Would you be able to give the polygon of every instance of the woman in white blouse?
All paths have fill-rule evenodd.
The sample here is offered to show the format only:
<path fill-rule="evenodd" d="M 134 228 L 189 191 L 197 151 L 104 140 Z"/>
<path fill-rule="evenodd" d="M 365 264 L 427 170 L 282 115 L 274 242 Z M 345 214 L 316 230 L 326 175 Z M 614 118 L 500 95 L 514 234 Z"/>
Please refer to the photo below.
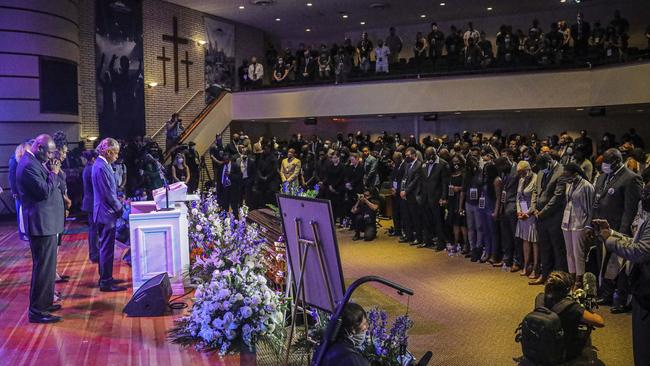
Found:
<path fill-rule="evenodd" d="M 582 280 L 585 270 L 585 249 L 580 244 L 580 238 L 584 228 L 589 224 L 590 210 L 593 204 L 594 188 L 579 165 L 575 163 L 570 163 L 565 165 L 563 174 L 566 181 L 566 205 L 564 211 L 562 223 L 562 229 L 564 237 L 567 255 L 567 261 L 569 272 L 574 279 L 576 287 L 582 287 Z"/>

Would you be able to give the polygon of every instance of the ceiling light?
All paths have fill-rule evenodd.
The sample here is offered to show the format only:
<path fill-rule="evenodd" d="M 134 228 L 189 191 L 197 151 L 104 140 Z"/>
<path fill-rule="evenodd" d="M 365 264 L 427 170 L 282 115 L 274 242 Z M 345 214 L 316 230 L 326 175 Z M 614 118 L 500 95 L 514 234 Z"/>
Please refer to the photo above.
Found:
<path fill-rule="evenodd" d="M 348 17 L 348 15 L 347 14 L 343 14 L 342 17 L 342 18 L 347 19 Z"/>
<path fill-rule="evenodd" d="M 640 113 L 644 112 L 644 109 L 637 109 L 636 111 Z"/>
<path fill-rule="evenodd" d="M 584 108 L 576 108 L 576 111 L 584 111 Z"/>
<path fill-rule="evenodd" d="M 246 9 L 244 8 L 246 7 L 242 5 L 238 7 L 240 10 Z"/>
<path fill-rule="evenodd" d="M 305 4 L 309 7 L 310 7 L 314 4 L 310 3 Z"/>
<path fill-rule="evenodd" d="M 311 32 L 311 29 L 310 28 L 306 28 L 305 31 L 307 32 Z"/>
<path fill-rule="evenodd" d="M 361 21 L 360 24 L 360 25 L 364 25 L 367 23 L 365 21 Z"/>
<path fill-rule="evenodd" d="M 491 7 L 487 7 L 487 11 L 491 11 L 494 9 Z"/>
<path fill-rule="evenodd" d="M 565 0 L 560 0 L 561 3 L 565 3 L 567 1 Z"/>
<path fill-rule="evenodd" d="M 440 6 L 444 6 L 447 4 L 445 2 L 441 2 L 440 5 Z"/>
<path fill-rule="evenodd" d="M 515 110 L 515 113 L 521 113 L 521 110 Z"/>
<path fill-rule="evenodd" d="M 420 17 L 421 18 L 426 18 L 426 15 L 425 14 L 421 14 Z"/>
<path fill-rule="evenodd" d="M 453 114 L 458 115 L 462 114 L 460 113 L 462 112 L 456 112 Z"/>
<path fill-rule="evenodd" d="M 276 19 L 274 20 L 278 22 L 282 20 L 280 18 L 276 18 Z"/>

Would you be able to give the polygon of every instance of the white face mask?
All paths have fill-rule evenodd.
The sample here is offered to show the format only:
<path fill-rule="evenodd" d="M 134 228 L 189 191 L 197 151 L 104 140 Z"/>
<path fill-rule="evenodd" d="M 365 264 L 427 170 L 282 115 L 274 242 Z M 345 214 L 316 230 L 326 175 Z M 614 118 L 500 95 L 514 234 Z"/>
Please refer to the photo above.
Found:
<path fill-rule="evenodd" d="M 604 174 L 610 174 L 612 173 L 612 169 L 611 164 L 606 163 L 602 163 L 601 168 Z"/>

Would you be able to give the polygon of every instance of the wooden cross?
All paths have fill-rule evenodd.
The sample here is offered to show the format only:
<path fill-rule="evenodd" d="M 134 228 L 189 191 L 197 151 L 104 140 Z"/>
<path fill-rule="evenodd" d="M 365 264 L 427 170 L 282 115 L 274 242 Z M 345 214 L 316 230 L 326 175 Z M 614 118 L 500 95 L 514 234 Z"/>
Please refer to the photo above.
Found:
<path fill-rule="evenodd" d="M 169 42 L 173 44 L 173 48 L 174 76 L 174 89 L 177 94 L 179 90 L 178 63 L 178 44 L 188 44 L 189 40 L 186 38 L 179 37 L 178 32 L 178 24 L 177 17 L 173 17 L 173 35 L 163 35 L 162 38 L 164 42 Z"/>
<path fill-rule="evenodd" d="M 186 88 L 189 88 L 190 84 L 189 83 L 189 66 L 193 64 L 193 62 L 191 61 L 189 61 L 188 51 L 185 51 L 185 59 L 180 61 L 181 63 L 185 65 L 186 77 Z"/>
<path fill-rule="evenodd" d="M 157 56 L 157 59 L 162 61 L 163 65 L 162 67 L 163 73 L 163 86 L 166 86 L 166 62 L 171 61 L 171 58 L 167 57 L 165 53 L 165 48 L 163 45 L 162 50 L 162 56 Z"/>

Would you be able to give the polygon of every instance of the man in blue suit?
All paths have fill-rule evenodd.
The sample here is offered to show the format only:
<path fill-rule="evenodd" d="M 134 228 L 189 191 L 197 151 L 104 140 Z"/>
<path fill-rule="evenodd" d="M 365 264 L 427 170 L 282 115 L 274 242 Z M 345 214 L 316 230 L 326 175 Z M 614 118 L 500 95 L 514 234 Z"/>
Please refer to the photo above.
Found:
<path fill-rule="evenodd" d="M 26 233 L 29 239 L 33 262 L 30 292 L 29 321 L 33 323 L 54 323 L 60 321 L 60 317 L 52 315 L 51 312 L 61 309 L 61 305 L 53 304 L 55 279 L 56 275 L 57 235 L 64 231 L 63 198 L 59 187 L 60 181 L 57 176 L 60 170 L 60 164 L 53 164 L 50 171 L 43 165 L 49 160 L 56 148 L 53 139 L 48 135 L 39 135 L 35 140 L 30 149 L 26 150 L 18 165 L 16 173 L 16 183 L 18 192 L 23 208 L 23 220 Z"/>
<path fill-rule="evenodd" d="M 111 164 L 116 160 L 119 154 L 120 147 L 117 141 L 111 138 L 104 138 L 97 148 L 99 156 L 93 165 L 92 172 L 92 181 L 94 197 L 93 214 L 93 219 L 99 233 L 99 270 L 100 278 L 99 283 L 100 291 L 105 292 L 125 291 L 126 287 L 118 286 L 112 276 L 113 270 L 114 251 L 116 228 L 116 220 L 122 215 L 123 207 L 117 197 L 116 184 Z"/>
<path fill-rule="evenodd" d="M 93 165 L 97 157 L 97 152 L 89 150 L 84 152 L 84 157 L 87 162 L 82 174 L 83 186 L 82 212 L 87 213 L 89 232 L 88 230 L 89 259 L 94 263 L 99 263 L 99 252 L 98 233 L 97 226 L 94 220 L 94 193 L 92 179 L 92 171 Z"/>

